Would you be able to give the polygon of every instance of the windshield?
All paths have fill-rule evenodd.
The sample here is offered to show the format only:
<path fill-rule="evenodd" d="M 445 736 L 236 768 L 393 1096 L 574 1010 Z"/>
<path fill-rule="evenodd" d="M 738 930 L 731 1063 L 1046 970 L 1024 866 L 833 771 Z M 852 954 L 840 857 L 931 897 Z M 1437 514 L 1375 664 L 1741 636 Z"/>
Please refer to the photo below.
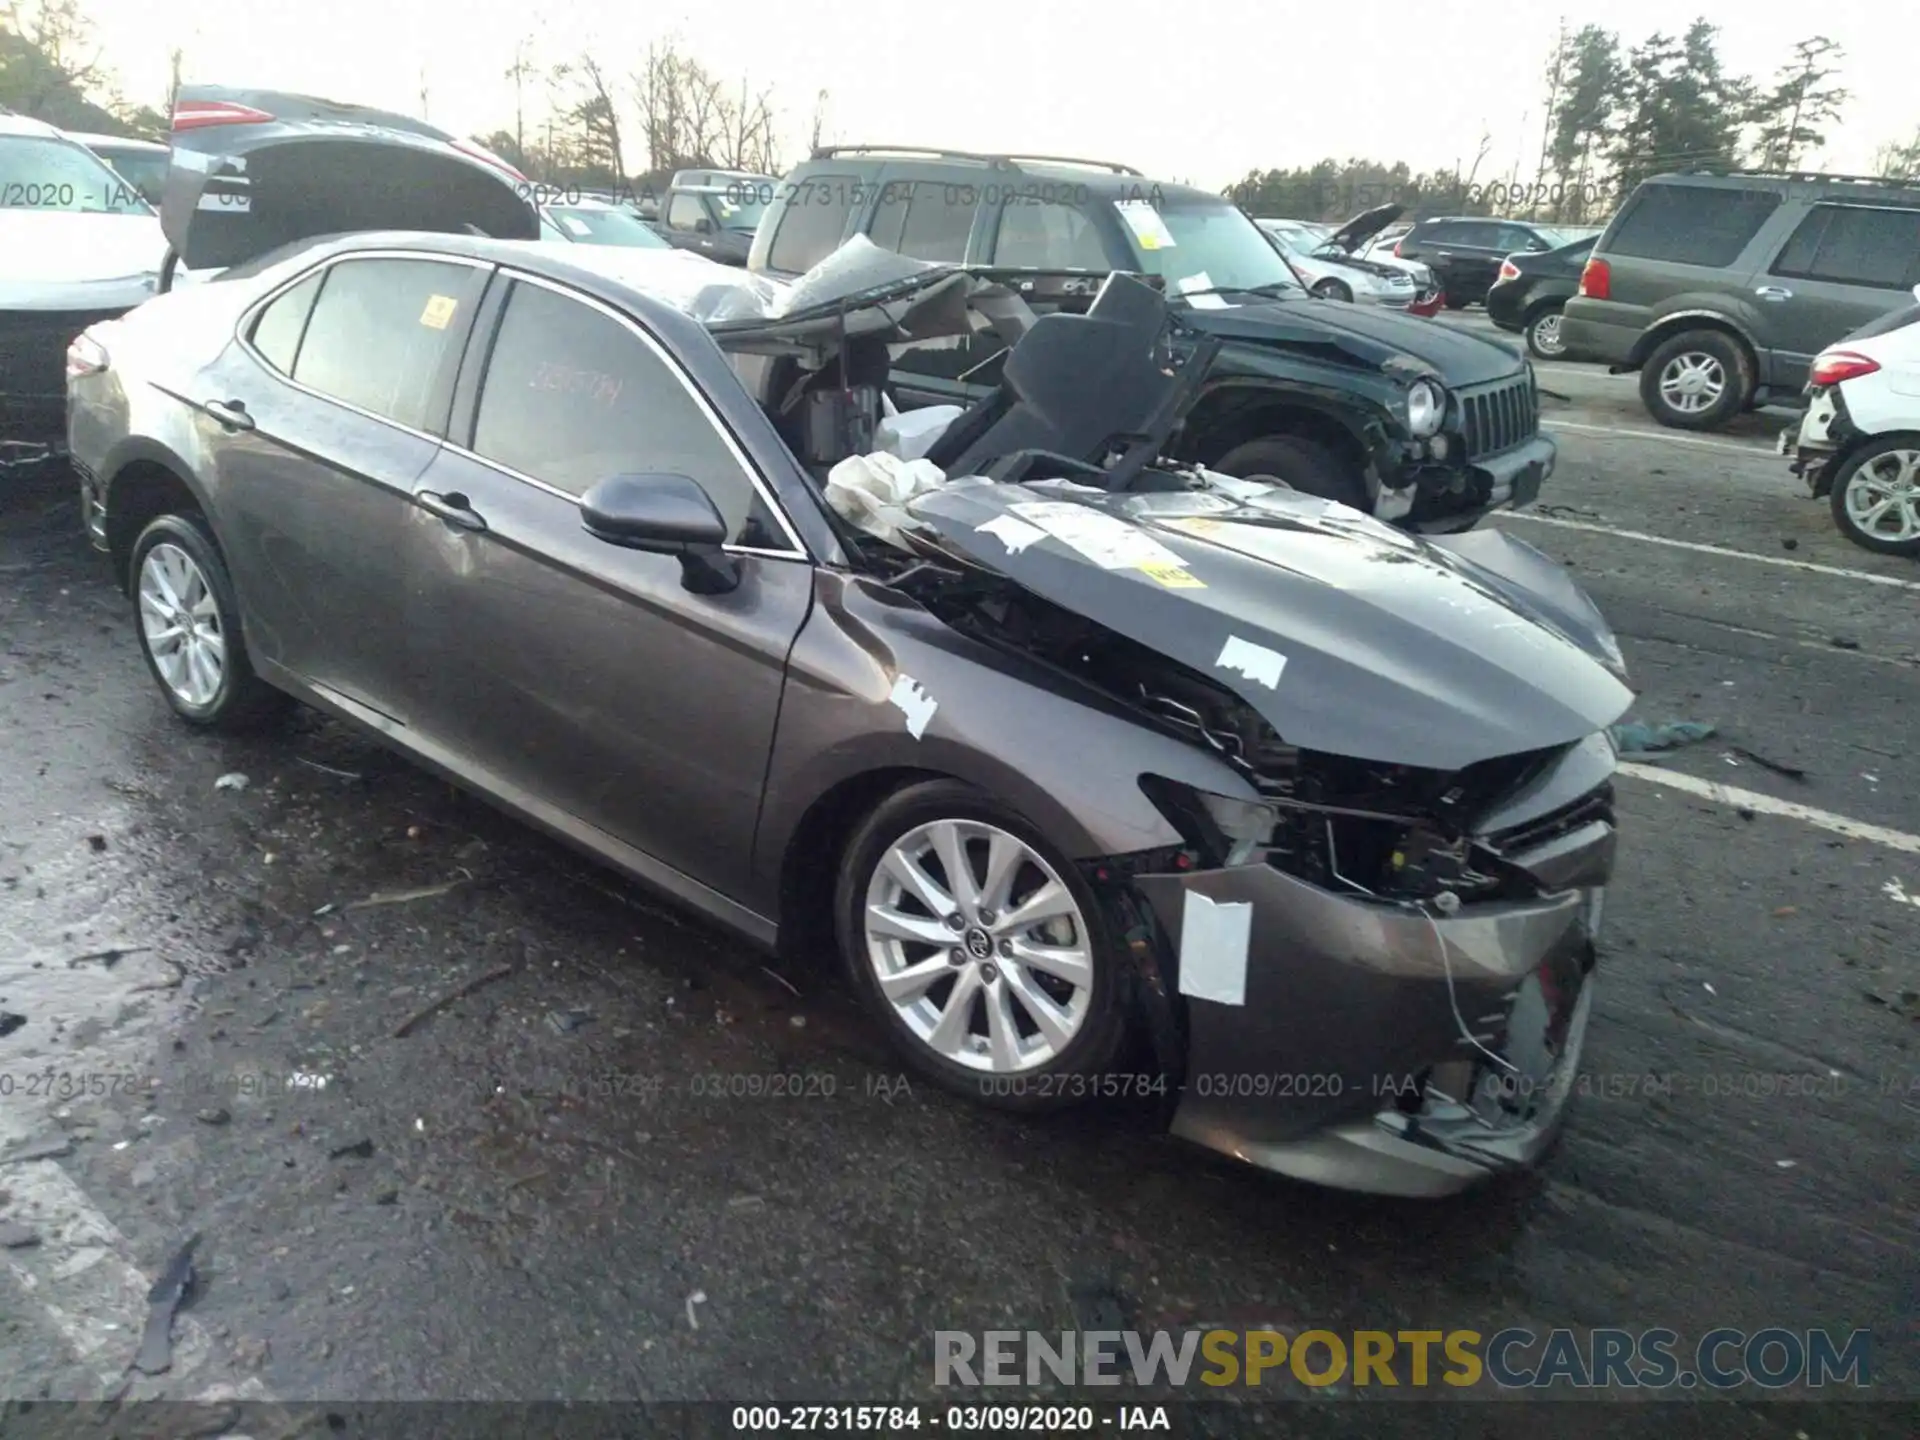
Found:
<path fill-rule="evenodd" d="M 132 182 L 122 178 L 91 152 L 72 142 L 31 136 L 0 136 L 0 209 L 56 211 L 70 213 L 145 215 L 153 213 Z"/>
<path fill-rule="evenodd" d="M 1142 271 L 1164 277 L 1169 295 L 1219 289 L 1303 290 L 1281 253 L 1256 224 L 1239 209 L 1223 201 L 1162 199 L 1157 205 L 1142 201 L 1118 202 L 1115 207 L 1126 227 L 1128 242 Z"/>
<path fill-rule="evenodd" d="M 135 148 L 126 149 L 99 147 L 93 151 L 125 180 L 134 187 L 149 204 L 156 207 L 161 203 L 165 179 L 169 166 L 169 154 L 166 150 L 152 151 Z"/>
<path fill-rule="evenodd" d="M 661 249 L 671 248 L 667 242 L 635 215 L 625 210 L 566 206 L 547 206 L 546 214 L 570 239 L 582 243 Z"/>
<path fill-rule="evenodd" d="M 760 220 L 772 198 L 772 184 L 744 182 L 726 188 L 710 196 L 723 228 L 751 232 L 757 229 Z"/>

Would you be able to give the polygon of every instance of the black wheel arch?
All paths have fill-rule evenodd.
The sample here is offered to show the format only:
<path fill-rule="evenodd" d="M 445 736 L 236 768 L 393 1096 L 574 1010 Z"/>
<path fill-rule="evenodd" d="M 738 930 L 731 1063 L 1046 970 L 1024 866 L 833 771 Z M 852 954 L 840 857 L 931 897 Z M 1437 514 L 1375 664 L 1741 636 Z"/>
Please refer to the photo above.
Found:
<path fill-rule="evenodd" d="M 185 510 L 199 516 L 224 560 L 225 550 L 215 526 L 204 490 L 188 465 L 166 445 L 143 437 L 135 437 L 114 452 L 110 464 L 102 469 L 101 490 L 105 508 L 105 533 L 112 574 L 124 593 L 130 585 L 129 567 L 133 545 L 150 520 L 170 510 Z"/>
<path fill-rule="evenodd" d="M 1189 412 L 1178 444 L 1178 458 L 1211 464 L 1244 443 L 1272 435 L 1293 435 L 1319 443 L 1364 471 L 1379 472 L 1389 452 L 1390 438 L 1381 417 L 1365 412 L 1358 401 L 1352 406 L 1328 405 L 1303 395 L 1300 391 L 1257 381 L 1235 379 L 1208 384 Z"/>

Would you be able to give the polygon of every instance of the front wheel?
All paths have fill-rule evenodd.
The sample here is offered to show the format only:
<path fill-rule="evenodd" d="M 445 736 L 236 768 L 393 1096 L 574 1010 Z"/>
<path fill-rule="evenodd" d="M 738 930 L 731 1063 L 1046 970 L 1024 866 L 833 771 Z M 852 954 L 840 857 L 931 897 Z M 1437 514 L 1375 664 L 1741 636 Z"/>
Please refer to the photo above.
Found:
<path fill-rule="evenodd" d="M 1467 299 L 1449 293 L 1442 298 L 1445 308 L 1451 311 L 1457 311 L 1466 308 L 1469 303 Z"/>
<path fill-rule="evenodd" d="M 1120 954 L 1092 892 L 1075 867 L 1023 817 L 969 785 L 941 779 L 911 786 L 886 799 L 860 828 L 843 857 L 836 893 L 839 941 L 856 993 L 913 1069 L 955 1094 L 1001 1108 L 1033 1113 L 1065 1108 L 1097 1090 L 1085 1082 L 1110 1070 L 1126 1035 Z"/>
<path fill-rule="evenodd" d="M 1293 489 L 1372 513 L 1363 479 L 1351 465 L 1321 443 L 1290 435 L 1274 435 L 1250 441 L 1231 450 L 1210 468 L 1227 475 L 1243 479 L 1283 483 Z"/>
<path fill-rule="evenodd" d="M 1904 556 L 1920 556 L 1920 436 L 1892 436 L 1877 440 L 1855 452 L 1840 468 L 1831 487 L 1830 506 L 1838 528 L 1854 544 L 1877 553 Z"/>
<path fill-rule="evenodd" d="M 1561 335 L 1562 307 L 1556 304 L 1537 311 L 1527 322 L 1524 333 L 1526 343 L 1531 354 L 1537 359 L 1552 360 L 1561 358 L 1567 351 Z"/>
<path fill-rule="evenodd" d="M 1320 282 L 1313 287 L 1312 294 L 1323 299 L 1351 302 L 1353 297 L 1350 287 L 1337 279 L 1330 278 Z"/>

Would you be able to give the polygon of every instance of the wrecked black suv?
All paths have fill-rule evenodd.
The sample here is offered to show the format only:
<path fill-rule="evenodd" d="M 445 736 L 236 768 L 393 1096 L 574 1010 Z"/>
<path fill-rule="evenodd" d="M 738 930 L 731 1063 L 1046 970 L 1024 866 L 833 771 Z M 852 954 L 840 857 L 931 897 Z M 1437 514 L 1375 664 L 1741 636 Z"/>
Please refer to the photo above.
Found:
<path fill-rule="evenodd" d="M 846 146 L 826 148 L 771 187 L 747 265 L 756 273 L 790 276 L 809 269 L 853 234 L 918 260 L 1032 272 L 1015 285 L 1036 310 L 1084 311 L 1110 271 L 1141 273 L 1166 292 L 1190 330 L 1221 341 L 1181 431 L 1171 441 L 1173 456 L 1234 476 L 1271 478 L 1420 532 L 1468 529 L 1492 509 L 1530 504 L 1554 465 L 1555 445 L 1540 432 L 1537 388 L 1530 364 L 1499 342 L 1384 310 L 1312 298 L 1252 220 L 1217 194 L 1149 180 L 1126 166 L 942 151 Z M 906 404 L 973 403 L 992 391 L 1005 356 L 1003 338 L 985 329 L 904 355 L 893 379 Z"/>

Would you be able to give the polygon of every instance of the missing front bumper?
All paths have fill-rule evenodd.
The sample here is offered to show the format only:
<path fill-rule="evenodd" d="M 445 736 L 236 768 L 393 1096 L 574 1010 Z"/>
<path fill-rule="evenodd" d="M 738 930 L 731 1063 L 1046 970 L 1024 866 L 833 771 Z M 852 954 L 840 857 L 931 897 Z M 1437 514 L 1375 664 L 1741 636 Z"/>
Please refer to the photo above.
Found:
<path fill-rule="evenodd" d="M 1188 1029 L 1184 1086 L 1172 1122 L 1173 1133 L 1265 1169 L 1336 1188 L 1409 1196 L 1439 1196 L 1538 1160 L 1558 1131 L 1584 1039 L 1601 886 L 1591 883 L 1531 902 L 1479 903 L 1445 919 L 1320 888 L 1261 864 L 1191 874 L 1143 876 L 1134 881 L 1171 941 L 1173 985 L 1187 999 Z M 1244 926 L 1238 952 L 1232 920 Z"/>

